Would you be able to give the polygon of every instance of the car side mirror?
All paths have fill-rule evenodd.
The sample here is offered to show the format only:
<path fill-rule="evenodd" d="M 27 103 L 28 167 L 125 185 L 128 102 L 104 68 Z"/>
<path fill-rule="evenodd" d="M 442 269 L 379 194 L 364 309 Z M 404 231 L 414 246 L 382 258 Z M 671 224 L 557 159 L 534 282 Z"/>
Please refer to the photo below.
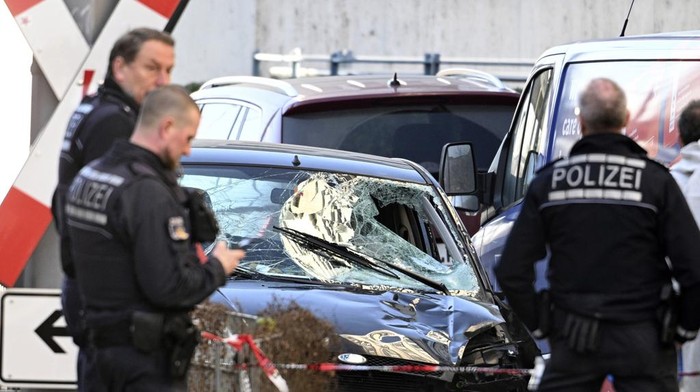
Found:
<path fill-rule="evenodd" d="M 443 145 L 439 171 L 439 183 L 448 196 L 459 196 L 474 195 L 477 191 L 477 171 L 473 151 L 472 144 L 468 142 L 456 142 Z"/>

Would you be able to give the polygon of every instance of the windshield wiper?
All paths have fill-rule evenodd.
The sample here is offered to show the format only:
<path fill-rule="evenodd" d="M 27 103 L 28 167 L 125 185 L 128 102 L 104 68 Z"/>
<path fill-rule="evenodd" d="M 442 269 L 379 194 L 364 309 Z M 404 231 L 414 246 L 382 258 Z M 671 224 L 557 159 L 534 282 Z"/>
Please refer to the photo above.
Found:
<path fill-rule="evenodd" d="M 236 276 L 245 279 L 258 279 L 262 274 L 256 271 L 251 270 L 245 267 L 239 266 L 237 266 L 232 273 L 231 276 Z"/>
<path fill-rule="evenodd" d="M 386 261 L 380 260 L 382 264 L 383 264 L 412 278 L 432 288 L 440 291 L 449 296 L 451 294 L 449 290 L 445 284 L 434 280 L 425 276 L 419 274 L 415 272 Z"/>
<path fill-rule="evenodd" d="M 268 274 L 252 270 L 245 267 L 237 266 L 230 276 L 248 280 L 257 280 L 276 281 L 300 283 L 309 284 L 307 283 L 318 284 L 323 283 L 310 277 L 302 277 Z"/>
<path fill-rule="evenodd" d="M 451 295 L 450 291 L 444 284 L 397 265 L 381 260 L 382 266 L 370 261 L 367 256 L 349 250 L 346 246 L 335 244 L 317 237 L 291 229 L 273 226 L 273 229 L 279 231 L 293 239 L 299 240 L 304 243 L 314 245 L 343 257 L 374 270 L 399 279 L 399 276 L 383 268 L 384 265 L 430 287 L 440 291 L 447 295 Z"/>
<path fill-rule="evenodd" d="M 299 242 L 304 245 L 319 248 L 330 252 L 344 259 L 396 279 L 400 279 L 400 277 L 391 271 L 357 254 L 352 252 L 345 246 L 333 243 L 323 239 L 292 229 L 273 226 L 273 229 L 280 232 L 295 241 Z"/>

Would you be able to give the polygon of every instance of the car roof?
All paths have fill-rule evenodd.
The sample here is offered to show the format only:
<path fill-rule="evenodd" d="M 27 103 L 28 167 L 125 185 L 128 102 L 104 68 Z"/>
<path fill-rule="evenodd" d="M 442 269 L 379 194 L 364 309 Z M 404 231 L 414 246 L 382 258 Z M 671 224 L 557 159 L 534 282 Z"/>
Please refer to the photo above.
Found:
<path fill-rule="evenodd" d="M 700 30 L 688 31 L 650 34 L 583 41 L 575 42 L 550 48 L 543 53 L 540 58 L 558 54 L 566 54 L 566 61 L 642 60 L 667 59 L 700 59 Z"/>
<path fill-rule="evenodd" d="M 286 81 L 306 96 L 341 95 L 356 92 L 371 92 L 377 94 L 411 93 L 428 91 L 443 92 L 513 92 L 504 86 L 497 86 L 485 80 L 465 77 L 441 77 L 430 75 L 396 74 L 395 88 L 390 85 L 394 80 L 394 74 L 375 74 L 373 75 L 356 75 L 315 77 L 292 79 Z"/>
<path fill-rule="evenodd" d="M 427 175 L 425 171 L 417 165 L 403 159 L 395 158 L 388 158 L 366 154 L 330 149 L 289 144 L 223 140 L 194 140 L 190 156 L 182 159 L 183 165 L 222 165 L 226 164 L 315 170 L 348 173 L 422 184 L 429 183 L 418 170 Z"/>
<path fill-rule="evenodd" d="M 485 78 L 478 77 L 484 72 L 473 71 L 476 73 L 451 76 L 417 75 L 412 74 L 396 75 L 397 80 L 395 88 L 388 84 L 394 79 L 394 74 L 352 75 L 312 77 L 282 80 L 248 76 L 231 76 L 212 79 L 204 84 L 202 88 L 193 94 L 194 99 L 228 96 L 240 96 L 245 88 L 247 94 L 252 94 L 254 89 L 261 93 L 266 90 L 269 95 L 285 96 L 299 104 L 323 101 L 348 100 L 358 98 L 404 97 L 433 95 L 437 96 L 454 95 L 471 95 L 480 96 L 491 95 L 511 98 L 517 104 L 518 93 L 501 84 L 497 85 Z"/>
<path fill-rule="evenodd" d="M 352 108 L 356 110 L 381 104 L 400 105 L 420 104 L 489 105 L 511 106 L 515 108 L 519 100 L 520 95 L 502 84 L 498 85 L 477 75 L 467 74 L 460 76 L 438 76 L 407 74 L 397 76 L 399 87 L 391 87 L 389 83 L 395 75 L 375 75 L 353 75 L 312 77 L 282 80 L 250 76 L 233 76 L 216 78 L 206 82 L 201 89 L 193 93 L 192 97 L 198 102 L 211 99 L 233 99 L 246 101 L 265 108 L 267 112 L 273 113 L 279 108 L 284 116 L 311 111 L 336 111 L 340 108 Z M 470 70 L 479 74 L 486 73 Z"/>

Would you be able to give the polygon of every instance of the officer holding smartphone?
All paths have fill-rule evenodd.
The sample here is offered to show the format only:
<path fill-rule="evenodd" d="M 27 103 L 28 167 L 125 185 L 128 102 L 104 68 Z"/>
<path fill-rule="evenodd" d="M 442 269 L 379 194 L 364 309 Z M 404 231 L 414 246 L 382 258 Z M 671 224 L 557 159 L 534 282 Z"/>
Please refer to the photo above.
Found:
<path fill-rule="evenodd" d="M 201 226 L 195 210 L 201 206 L 176 182 L 180 156 L 189 155 L 200 117 L 198 107 L 182 87 L 170 85 L 157 88 L 146 96 L 133 134 L 129 142 L 119 141 L 103 156 L 82 169 L 69 187 L 65 212 L 78 283 L 84 295 L 89 343 L 94 353 L 87 370 L 98 372 L 99 380 L 88 389 L 116 391 L 127 390 L 184 390 L 187 367 L 200 335 L 187 313 L 226 281 L 246 253 L 241 249 L 231 250 L 224 241 L 217 243 L 207 258 L 201 262 L 195 250 L 195 237 L 206 237 L 207 225 Z"/>

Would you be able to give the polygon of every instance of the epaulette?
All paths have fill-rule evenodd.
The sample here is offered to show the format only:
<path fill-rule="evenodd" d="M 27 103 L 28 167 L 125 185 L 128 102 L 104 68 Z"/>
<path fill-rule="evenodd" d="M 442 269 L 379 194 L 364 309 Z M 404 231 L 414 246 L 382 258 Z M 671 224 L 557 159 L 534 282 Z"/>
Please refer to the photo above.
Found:
<path fill-rule="evenodd" d="M 117 106 L 125 113 L 129 114 L 133 113 L 136 115 L 138 115 L 133 108 L 126 103 L 118 96 L 114 93 L 108 90 L 104 90 L 100 96 L 103 101 L 108 102 Z"/>
<path fill-rule="evenodd" d="M 183 189 L 178 186 L 171 186 L 167 185 L 169 181 L 160 173 L 159 173 L 153 168 L 141 162 L 131 162 L 128 166 L 132 173 L 137 176 L 155 178 L 162 182 L 165 186 L 172 194 L 177 201 L 182 204 L 187 200 L 187 195 Z M 173 184 L 176 184 L 176 179 L 173 179 Z"/>
<path fill-rule="evenodd" d="M 158 177 L 157 171 L 151 167 L 141 162 L 133 162 L 129 164 L 130 170 L 136 175 L 154 177 Z"/>

